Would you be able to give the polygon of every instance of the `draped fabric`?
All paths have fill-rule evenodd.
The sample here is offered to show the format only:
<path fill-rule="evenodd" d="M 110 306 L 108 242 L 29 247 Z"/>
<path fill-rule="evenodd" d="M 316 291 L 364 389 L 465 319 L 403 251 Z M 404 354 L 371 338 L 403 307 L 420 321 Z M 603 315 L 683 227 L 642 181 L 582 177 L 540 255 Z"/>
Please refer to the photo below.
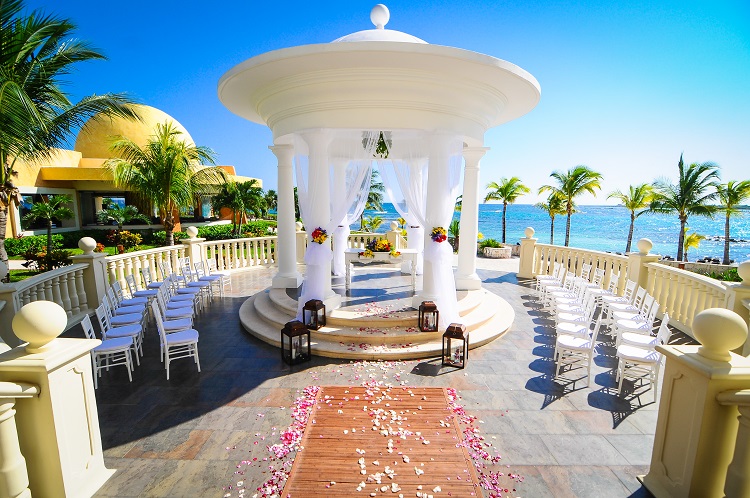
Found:
<path fill-rule="evenodd" d="M 324 159 L 326 163 L 324 178 L 317 172 L 311 174 L 308 144 L 299 136 L 295 136 L 295 163 L 300 213 L 309 238 L 305 255 L 306 270 L 301 293 L 298 302 L 298 318 L 301 318 L 301 307 L 310 299 L 325 300 L 331 277 L 327 264 L 332 260 L 331 238 L 340 224 L 346 220 L 349 214 L 353 215 L 362 210 L 369 190 L 370 182 L 371 160 L 366 159 L 367 151 L 363 149 L 359 136 L 353 136 L 351 132 L 340 132 L 333 135 L 326 147 Z M 330 188 L 335 176 L 331 173 L 333 157 L 340 161 L 343 156 L 347 162 L 346 171 L 345 192 L 340 192 Z M 312 241 L 312 233 L 318 226 L 328 232 L 328 239 L 322 245 Z M 321 209 L 314 209 L 314 204 L 321 202 L 329 202 L 329 216 L 321 216 Z M 340 244 L 342 257 L 347 244 Z"/>
<path fill-rule="evenodd" d="M 350 231 L 350 224 L 359 218 L 363 212 L 366 204 L 371 183 L 372 161 L 361 159 L 354 161 L 349 161 L 345 173 L 345 195 L 333 187 L 337 180 L 333 175 L 331 193 L 332 205 L 331 209 L 333 221 L 341 210 L 345 210 L 345 214 L 334 231 L 334 249 L 332 273 L 336 276 L 345 276 L 345 250 L 348 246 L 348 238 Z"/>

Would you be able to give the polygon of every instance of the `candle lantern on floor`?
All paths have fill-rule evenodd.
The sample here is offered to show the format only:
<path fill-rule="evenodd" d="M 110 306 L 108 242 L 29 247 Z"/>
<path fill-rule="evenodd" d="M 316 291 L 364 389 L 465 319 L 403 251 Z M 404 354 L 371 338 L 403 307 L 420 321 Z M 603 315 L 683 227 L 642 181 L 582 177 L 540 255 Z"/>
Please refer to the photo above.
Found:
<path fill-rule="evenodd" d="M 451 323 L 448 327 L 443 335 L 442 348 L 442 365 L 447 366 L 452 366 L 464 369 L 468 358 L 469 334 L 463 324 Z"/>
<path fill-rule="evenodd" d="M 292 365 L 306 361 L 311 360 L 310 337 L 310 332 L 303 323 L 297 320 L 293 320 L 285 324 L 281 331 L 281 345 L 282 359 L 288 364 Z"/>
<path fill-rule="evenodd" d="M 438 331 L 438 326 L 439 312 L 434 302 L 430 301 L 423 301 L 419 307 L 418 322 L 419 329 L 422 331 Z"/>
<path fill-rule="evenodd" d="M 320 300 L 308 300 L 303 307 L 303 322 L 308 329 L 317 330 L 326 325 L 326 309 L 324 303 Z"/>

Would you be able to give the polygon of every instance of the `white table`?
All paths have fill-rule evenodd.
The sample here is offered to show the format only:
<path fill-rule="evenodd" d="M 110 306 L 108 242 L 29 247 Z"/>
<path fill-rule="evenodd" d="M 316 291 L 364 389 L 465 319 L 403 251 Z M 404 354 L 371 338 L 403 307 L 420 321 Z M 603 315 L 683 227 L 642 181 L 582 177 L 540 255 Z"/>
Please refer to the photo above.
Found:
<path fill-rule="evenodd" d="M 365 251 L 365 249 L 351 248 L 346 248 L 345 253 L 346 279 L 346 290 L 349 290 L 351 283 L 351 264 L 356 263 L 366 264 L 385 263 L 399 264 L 405 261 L 411 261 L 411 280 L 412 290 L 416 292 L 416 272 L 417 258 L 418 254 L 416 249 L 400 249 L 401 256 L 393 257 L 388 252 L 374 252 L 374 257 L 370 258 L 363 257 L 359 257 L 360 253 Z"/>

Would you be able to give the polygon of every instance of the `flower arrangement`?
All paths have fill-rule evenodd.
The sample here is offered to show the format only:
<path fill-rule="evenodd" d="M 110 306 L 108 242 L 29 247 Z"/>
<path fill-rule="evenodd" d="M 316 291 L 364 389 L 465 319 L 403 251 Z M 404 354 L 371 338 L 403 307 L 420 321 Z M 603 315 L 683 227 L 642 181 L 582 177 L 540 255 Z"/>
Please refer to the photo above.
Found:
<path fill-rule="evenodd" d="M 381 239 L 374 239 L 367 243 L 366 248 L 373 252 L 391 252 L 393 248 L 390 243 L 387 239 Z"/>
<path fill-rule="evenodd" d="M 101 253 L 105 252 L 105 248 L 104 244 L 100 243 L 97 243 L 95 248 L 94 251 L 94 252 Z"/>
<path fill-rule="evenodd" d="M 374 253 L 372 250 L 368 249 L 367 248 L 364 252 L 360 252 L 359 255 L 360 258 L 364 257 L 365 258 L 374 258 Z"/>
<path fill-rule="evenodd" d="M 401 252 L 396 250 L 397 249 L 392 249 L 389 254 L 390 254 L 391 257 L 397 258 L 401 256 Z"/>
<path fill-rule="evenodd" d="M 433 241 L 440 243 L 447 240 L 447 234 L 445 228 L 441 227 L 434 227 L 431 232 L 430 235 Z"/>
<path fill-rule="evenodd" d="M 311 233 L 312 241 L 318 244 L 322 244 L 328 239 L 327 231 L 320 227 L 318 227 Z"/>

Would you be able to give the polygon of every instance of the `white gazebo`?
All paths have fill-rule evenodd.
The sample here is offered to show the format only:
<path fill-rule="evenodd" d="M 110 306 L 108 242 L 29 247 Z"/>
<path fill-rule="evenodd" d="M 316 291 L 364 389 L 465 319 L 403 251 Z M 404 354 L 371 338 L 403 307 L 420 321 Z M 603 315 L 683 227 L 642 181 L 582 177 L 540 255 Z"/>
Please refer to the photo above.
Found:
<path fill-rule="evenodd" d="M 219 80 L 218 97 L 229 110 L 253 122 L 267 125 L 273 133 L 274 145 L 270 147 L 278 159 L 278 272 L 272 284 L 277 288 L 298 287 L 303 280 L 297 271 L 293 190 L 296 173 L 302 216 L 309 235 L 318 226 L 332 234 L 358 207 L 369 186 L 369 169 L 376 161 L 389 191 L 399 189 L 409 224 L 420 228 L 409 237 L 409 247 L 424 247 L 423 287 L 413 301 L 435 300 L 450 320 L 456 289 L 479 289 L 482 285 L 476 273 L 480 160 L 488 150 L 484 145 L 485 131 L 529 113 L 540 100 L 540 86 L 534 77 L 514 64 L 486 55 L 457 48 L 433 45 L 403 32 L 385 29 L 390 14 L 384 5 L 376 5 L 370 15 L 375 28 L 354 33 L 328 43 L 285 48 L 258 55 L 232 68 Z M 325 300 L 329 309 L 336 307 L 338 297 L 331 289 L 330 237 L 324 244 L 308 243 L 303 296 Z M 463 165 L 463 183 L 458 270 L 454 277 L 446 243 L 438 244 L 429 237 L 433 228 L 449 225 Z M 377 145 L 387 145 L 387 157 L 376 153 Z"/>

